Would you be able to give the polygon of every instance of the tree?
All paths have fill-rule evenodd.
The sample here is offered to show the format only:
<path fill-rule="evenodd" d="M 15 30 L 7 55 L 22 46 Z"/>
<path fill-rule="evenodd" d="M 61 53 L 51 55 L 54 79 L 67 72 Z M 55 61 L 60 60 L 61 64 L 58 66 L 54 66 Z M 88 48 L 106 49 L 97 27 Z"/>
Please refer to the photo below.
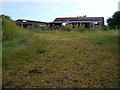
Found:
<path fill-rule="evenodd" d="M 7 15 L 2 14 L 1 16 L 0 14 L 0 18 L 5 19 L 11 20 L 11 17 Z"/>
<path fill-rule="evenodd" d="M 82 17 L 86 17 L 86 15 L 82 15 L 84 16 L 77 16 L 78 18 Z"/>
<path fill-rule="evenodd" d="M 107 22 L 110 27 L 110 29 L 120 29 L 120 11 L 117 11 L 117 13 L 116 11 L 112 17 L 107 19 Z"/>

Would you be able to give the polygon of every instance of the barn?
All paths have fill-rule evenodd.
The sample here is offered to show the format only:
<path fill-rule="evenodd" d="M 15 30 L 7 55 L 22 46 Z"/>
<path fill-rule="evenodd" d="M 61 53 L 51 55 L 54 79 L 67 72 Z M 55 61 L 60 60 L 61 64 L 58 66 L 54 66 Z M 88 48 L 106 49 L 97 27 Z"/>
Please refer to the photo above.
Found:
<path fill-rule="evenodd" d="M 85 28 L 92 28 L 101 27 L 99 28 L 104 29 L 104 17 L 64 17 L 60 18 L 56 18 L 54 21 L 50 22 L 46 22 L 36 21 L 30 20 L 20 19 L 16 20 L 16 24 L 25 28 L 28 26 L 34 25 L 38 25 L 45 26 L 49 24 L 51 28 L 53 25 L 55 26 L 59 26 L 58 27 L 64 26 L 68 24 L 71 24 L 73 27 L 74 29 L 75 25 L 81 26 L 79 25 L 82 24 L 83 24 Z"/>
<path fill-rule="evenodd" d="M 46 22 L 37 21 L 29 20 L 22 19 L 18 19 L 17 21 L 16 19 L 16 25 L 23 26 L 21 27 L 25 28 L 32 25 L 37 25 L 46 26 Z"/>
<path fill-rule="evenodd" d="M 57 26 L 62 26 L 68 24 L 72 24 L 73 26 L 73 28 L 76 24 L 81 25 L 79 24 L 84 24 L 85 28 L 90 28 L 101 27 L 99 28 L 104 29 L 104 17 L 65 17 L 61 18 L 56 18 L 53 22 L 49 22 L 50 26 L 54 25 Z"/>

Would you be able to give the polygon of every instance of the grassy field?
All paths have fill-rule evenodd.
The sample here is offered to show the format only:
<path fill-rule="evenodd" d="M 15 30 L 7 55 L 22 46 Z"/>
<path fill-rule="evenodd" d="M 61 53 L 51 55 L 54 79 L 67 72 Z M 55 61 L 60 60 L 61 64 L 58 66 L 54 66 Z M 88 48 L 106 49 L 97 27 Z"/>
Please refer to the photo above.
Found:
<path fill-rule="evenodd" d="M 40 32 L 30 32 L 25 30 L 23 34 L 18 37 L 12 40 L 7 40 L 3 42 L 3 46 L 2 51 L 3 49 L 2 59 L 3 59 L 2 63 L 3 71 L 2 69 L 3 81 L 3 87 L 6 88 L 20 88 L 18 87 L 25 88 L 119 88 L 118 81 L 118 31 L 113 30 L 109 31 L 105 31 L 87 32 L 83 33 L 75 32 L 50 31 Z"/>

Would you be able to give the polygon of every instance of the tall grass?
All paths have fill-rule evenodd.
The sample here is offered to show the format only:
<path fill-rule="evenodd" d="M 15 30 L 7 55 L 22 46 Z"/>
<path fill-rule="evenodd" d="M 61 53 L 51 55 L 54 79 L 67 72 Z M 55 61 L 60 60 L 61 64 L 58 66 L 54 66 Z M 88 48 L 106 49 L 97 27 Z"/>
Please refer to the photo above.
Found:
<path fill-rule="evenodd" d="M 3 36 L 2 42 L 3 40 L 2 44 L 3 48 L 2 46 L 2 59 L 3 69 L 8 69 L 13 67 L 14 65 L 23 64 L 39 59 L 38 56 L 39 58 L 38 54 L 41 54 L 46 52 L 45 43 L 48 43 L 43 41 L 45 40 L 43 40 L 37 39 L 39 38 L 35 36 L 35 32 L 32 32 L 15 25 L 15 23 L 14 22 L 9 20 L 3 19 L 2 23 L 3 29 L 3 33 L 2 38 Z M 16 68 L 16 69 L 20 69 L 18 68 L 20 67 Z"/>
<path fill-rule="evenodd" d="M 99 27 L 93 28 L 86 28 L 84 24 L 76 25 L 68 24 L 64 26 L 54 25 L 54 24 L 50 26 L 49 24 L 45 26 L 37 25 L 32 25 L 27 27 L 26 29 L 30 30 L 31 31 L 39 32 L 44 31 L 69 31 L 82 32 L 86 32 L 91 31 L 89 32 L 94 31 L 105 31 L 103 30 Z M 106 30 L 106 29 L 105 28 L 105 30 Z"/>
<path fill-rule="evenodd" d="M 3 27 L 2 28 L 3 32 L 2 30 L 3 35 L 2 39 L 3 41 L 6 40 L 10 40 L 17 37 L 18 33 L 20 29 L 13 23 L 15 22 L 5 19 L 3 19 L 2 21 L 2 25 Z"/>

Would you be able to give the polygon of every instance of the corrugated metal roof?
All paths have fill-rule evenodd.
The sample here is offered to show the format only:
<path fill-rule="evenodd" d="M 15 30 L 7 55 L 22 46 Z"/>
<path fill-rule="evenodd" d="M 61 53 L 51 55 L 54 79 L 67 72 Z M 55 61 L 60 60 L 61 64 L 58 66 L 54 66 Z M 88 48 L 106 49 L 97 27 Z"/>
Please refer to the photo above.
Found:
<path fill-rule="evenodd" d="M 53 21 L 100 21 L 105 18 L 103 17 L 65 17 L 63 18 L 57 18 Z"/>
<path fill-rule="evenodd" d="M 18 23 L 19 23 L 23 22 L 25 24 L 26 23 L 27 24 L 31 24 L 44 23 L 44 24 L 51 23 L 84 23 L 97 22 L 101 22 L 103 20 L 104 22 L 104 17 L 64 17 L 60 18 L 56 18 L 53 22 L 47 22 L 35 21 L 31 20 L 19 19 L 15 22 Z M 27 21 L 25 22 L 23 21 Z"/>
<path fill-rule="evenodd" d="M 70 21 L 66 22 L 62 21 L 56 21 L 54 22 L 49 22 L 52 23 L 91 23 L 96 21 Z M 99 22 L 101 21 L 97 21 L 95 22 Z"/>
<path fill-rule="evenodd" d="M 51 23 L 85 23 L 96 22 L 100 22 L 105 19 L 103 18 L 105 17 L 64 17 L 62 18 L 57 18 L 52 22 L 48 22 Z"/>
<path fill-rule="evenodd" d="M 38 21 L 28 20 L 23 19 L 19 19 L 15 21 L 20 22 L 27 21 L 24 23 L 47 23 L 45 22 Z"/>

